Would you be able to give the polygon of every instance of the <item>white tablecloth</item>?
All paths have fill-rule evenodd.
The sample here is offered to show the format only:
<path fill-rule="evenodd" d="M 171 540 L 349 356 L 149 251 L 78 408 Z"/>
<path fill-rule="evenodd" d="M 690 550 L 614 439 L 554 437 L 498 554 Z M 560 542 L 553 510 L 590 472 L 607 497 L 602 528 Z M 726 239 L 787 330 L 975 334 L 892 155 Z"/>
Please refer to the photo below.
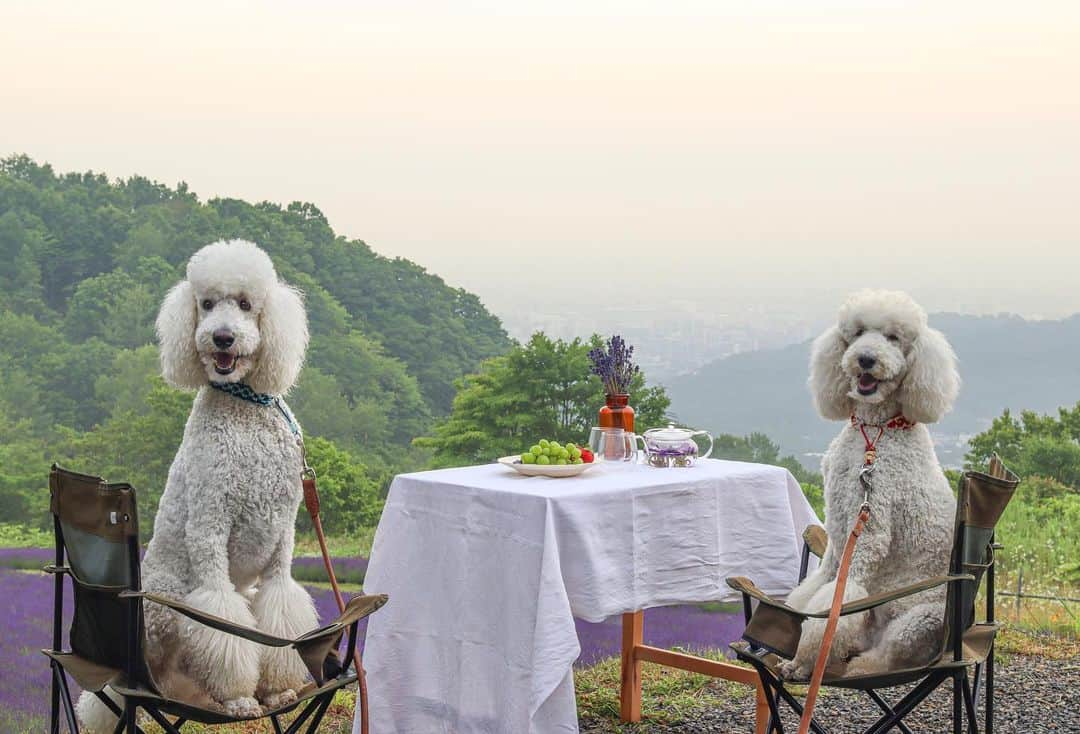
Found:
<path fill-rule="evenodd" d="M 597 622 L 614 614 L 662 605 L 735 599 L 724 578 L 748 575 L 766 592 L 785 596 L 796 584 L 803 528 L 818 521 L 793 477 L 784 468 L 708 459 L 689 469 L 659 469 L 638 465 L 601 465 L 574 479 L 526 478 L 499 464 L 401 475 L 394 480 L 376 535 L 364 586 L 367 593 L 389 593 L 389 604 L 369 619 L 364 660 L 367 669 L 373 734 L 577 732 L 572 670 L 579 649 L 573 616 Z"/>

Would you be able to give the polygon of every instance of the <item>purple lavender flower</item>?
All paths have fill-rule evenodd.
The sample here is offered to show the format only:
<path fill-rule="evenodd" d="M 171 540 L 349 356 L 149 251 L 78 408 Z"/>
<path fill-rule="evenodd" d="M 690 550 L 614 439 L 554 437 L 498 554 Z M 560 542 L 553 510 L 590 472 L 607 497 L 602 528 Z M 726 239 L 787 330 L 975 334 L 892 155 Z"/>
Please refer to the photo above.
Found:
<path fill-rule="evenodd" d="M 588 356 L 592 364 L 591 373 L 600 376 L 607 394 L 624 394 L 628 392 L 632 379 L 639 371 L 639 367 L 632 362 L 634 347 L 627 344 L 621 336 L 615 334 L 606 342 L 605 347 L 595 348 L 589 351 Z"/>
<path fill-rule="evenodd" d="M 665 649 L 678 647 L 693 652 L 722 649 L 740 638 L 744 628 L 742 612 L 731 612 L 724 608 L 714 611 L 705 606 L 679 605 L 646 610 L 644 616 L 644 641 L 648 644 Z M 621 655 L 621 616 L 617 615 L 599 623 L 591 623 L 575 619 L 581 652 L 575 666 L 588 667 L 606 658 Z"/>

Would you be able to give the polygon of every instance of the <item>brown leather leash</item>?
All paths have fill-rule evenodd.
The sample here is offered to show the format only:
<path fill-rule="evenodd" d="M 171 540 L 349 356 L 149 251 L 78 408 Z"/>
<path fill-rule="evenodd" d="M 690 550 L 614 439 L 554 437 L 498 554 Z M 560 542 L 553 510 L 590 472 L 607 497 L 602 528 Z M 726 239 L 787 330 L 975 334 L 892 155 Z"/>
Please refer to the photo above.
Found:
<path fill-rule="evenodd" d="M 320 517 L 320 502 L 316 482 L 316 475 L 313 469 L 307 465 L 306 458 L 302 477 L 305 506 L 310 516 L 320 548 L 326 570 L 339 610 L 344 613 L 345 603 L 333 567 Z M 361 734 L 368 734 L 369 727 L 366 676 L 363 668 L 360 651 L 360 641 L 358 637 L 355 642 L 354 658 L 358 679 L 358 696 L 361 713 Z"/>
<path fill-rule="evenodd" d="M 864 500 L 844 548 L 838 569 L 833 597 L 821 645 L 809 685 L 799 728 L 797 734 L 808 734 L 811 724 L 817 697 L 824 675 L 833 639 L 837 628 L 849 571 L 856 544 L 870 516 L 869 498 L 871 489 L 871 480 L 876 459 L 876 445 L 885 431 L 885 427 L 877 425 L 878 433 L 872 440 L 867 433 L 865 424 L 856 424 L 853 417 L 853 424 L 858 427 L 865 441 L 864 465 L 859 474 L 859 480 L 864 492 Z"/>

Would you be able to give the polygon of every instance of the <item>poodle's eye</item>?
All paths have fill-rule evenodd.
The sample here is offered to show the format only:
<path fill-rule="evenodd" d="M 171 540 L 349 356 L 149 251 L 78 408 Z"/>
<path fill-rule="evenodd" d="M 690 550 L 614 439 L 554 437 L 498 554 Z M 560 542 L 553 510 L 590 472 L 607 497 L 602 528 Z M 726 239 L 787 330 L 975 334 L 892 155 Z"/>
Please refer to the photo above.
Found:
<path fill-rule="evenodd" d="M 865 328 L 860 327 L 855 333 L 855 337 L 856 339 L 862 336 L 865 332 Z"/>
<path fill-rule="evenodd" d="M 201 304 L 202 308 L 208 311 L 213 309 L 214 303 L 211 299 L 204 299 Z"/>
<path fill-rule="evenodd" d="M 886 337 L 888 341 L 895 343 L 899 342 L 900 340 L 899 336 L 895 334 L 888 334 Z"/>
<path fill-rule="evenodd" d="M 251 310 L 251 306 L 250 302 L 246 299 L 240 299 L 238 304 L 240 309 L 245 312 Z"/>

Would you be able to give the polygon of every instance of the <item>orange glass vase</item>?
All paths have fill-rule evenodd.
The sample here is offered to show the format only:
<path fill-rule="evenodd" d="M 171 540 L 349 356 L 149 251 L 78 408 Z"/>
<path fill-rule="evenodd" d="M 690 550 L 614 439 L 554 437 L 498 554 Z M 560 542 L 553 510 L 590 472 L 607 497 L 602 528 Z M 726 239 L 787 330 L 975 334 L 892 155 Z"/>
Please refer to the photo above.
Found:
<path fill-rule="evenodd" d="M 606 405 L 599 410 L 599 428 L 622 428 L 628 433 L 633 433 L 635 413 L 633 408 L 628 405 L 629 395 L 625 394 L 609 394 L 605 395 Z"/>

